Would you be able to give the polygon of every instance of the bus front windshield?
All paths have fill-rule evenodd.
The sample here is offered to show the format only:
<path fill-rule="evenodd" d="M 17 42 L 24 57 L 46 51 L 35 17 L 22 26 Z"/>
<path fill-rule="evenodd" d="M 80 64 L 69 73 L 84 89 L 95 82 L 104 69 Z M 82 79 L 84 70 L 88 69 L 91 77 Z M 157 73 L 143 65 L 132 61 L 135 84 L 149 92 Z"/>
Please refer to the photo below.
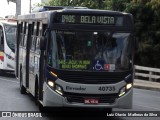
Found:
<path fill-rule="evenodd" d="M 15 51 L 15 47 L 16 35 L 16 26 L 12 25 L 10 25 L 6 24 L 5 27 L 6 41 L 9 48 L 14 52 Z"/>
<path fill-rule="evenodd" d="M 132 61 L 133 41 L 130 33 L 118 32 L 110 33 L 112 32 L 101 32 L 95 31 L 97 32 L 79 31 L 52 31 L 51 34 L 51 42 L 49 50 L 48 59 L 48 64 L 54 68 L 57 69 L 65 70 L 92 71 L 120 71 L 129 70 L 132 66 Z"/>

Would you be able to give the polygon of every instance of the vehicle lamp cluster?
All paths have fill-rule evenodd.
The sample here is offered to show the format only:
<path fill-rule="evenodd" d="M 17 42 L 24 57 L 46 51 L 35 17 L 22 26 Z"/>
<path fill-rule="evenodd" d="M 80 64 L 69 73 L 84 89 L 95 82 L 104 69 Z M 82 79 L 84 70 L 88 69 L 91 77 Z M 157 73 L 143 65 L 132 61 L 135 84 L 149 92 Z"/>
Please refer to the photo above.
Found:
<path fill-rule="evenodd" d="M 54 81 L 50 79 L 49 78 L 47 82 L 50 87 L 56 92 L 61 95 L 63 95 L 63 88 L 54 82 Z M 132 83 L 127 83 L 125 86 L 120 89 L 119 93 L 119 97 L 123 96 L 125 94 L 133 87 Z M 53 76 L 57 78 L 58 76 L 58 75 L 51 71 L 49 73 Z"/>
<path fill-rule="evenodd" d="M 120 98 L 122 96 L 129 91 L 132 87 L 132 83 L 127 83 L 129 84 L 125 84 L 127 85 L 125 86 L 120 89 L 119 96 Z"/>
<path fill-rule="evenodd" d="M 63 95 L 63 91 L 62 87 L 58 85 L 52 80 L 48 80 L 47 82 L 50 87 L 59 94 L 62 95 Z M 56 74 L 51 71 L 51 72 L 49 73 L 55 77 L 57 77 L 57 74 Z"/>
<path fill-rule="evenodd" d="M 13 60 L 15 59 L 11 56 L 7 54 L 6 53 L 6 57 L 9 59 Z"/>

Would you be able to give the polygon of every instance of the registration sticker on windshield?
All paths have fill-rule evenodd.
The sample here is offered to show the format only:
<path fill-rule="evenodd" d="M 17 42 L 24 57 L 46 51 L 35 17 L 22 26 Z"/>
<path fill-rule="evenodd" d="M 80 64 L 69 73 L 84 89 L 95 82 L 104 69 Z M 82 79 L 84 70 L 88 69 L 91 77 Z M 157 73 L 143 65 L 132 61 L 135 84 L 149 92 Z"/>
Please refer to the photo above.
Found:
<path fill-rule="evenodd" d="M 104 64 L 104 70 L 110 71 L 114 71 L 115 69 L 115 64 Z"/>

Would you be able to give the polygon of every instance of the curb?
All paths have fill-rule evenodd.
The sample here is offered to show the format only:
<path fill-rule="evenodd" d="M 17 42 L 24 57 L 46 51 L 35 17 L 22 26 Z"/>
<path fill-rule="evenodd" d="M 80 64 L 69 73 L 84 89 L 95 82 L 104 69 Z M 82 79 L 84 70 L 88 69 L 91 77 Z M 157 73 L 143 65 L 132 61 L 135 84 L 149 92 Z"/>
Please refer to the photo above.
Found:
<path fill-rule="evenodd" d="M 159 91 L 160 93 L 160 88 L 156 88 L 147 86 L 138 85 L 134 85 L 133 88 L 143 89 L 148 90 Z"/>
<path fill-rule="evenodd" d="M 159 82 L 149 81 L 137 79 L 134 79 L 134 83 L 133 88 L 143 89 L 148 90 L 159 91 L 160 93 L 160 83 Z"/>

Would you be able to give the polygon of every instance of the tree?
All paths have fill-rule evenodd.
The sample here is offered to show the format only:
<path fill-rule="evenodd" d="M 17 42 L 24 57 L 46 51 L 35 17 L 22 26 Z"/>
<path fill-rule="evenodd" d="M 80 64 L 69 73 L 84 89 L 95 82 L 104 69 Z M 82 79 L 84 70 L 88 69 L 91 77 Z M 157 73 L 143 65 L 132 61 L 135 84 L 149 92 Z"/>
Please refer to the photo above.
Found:
<path fill-rule="evenodd" d="M 105 9 L 117 11 L 124 11 L 126 7 L 126 5 L 131 1 L 129 0 L 105 0 Z"/>
<path fill-rule="evenodd" d="M 97 9 L 95 8 L 100 9 L 104 9 L 104 4 L 102 4 L 106 1 L 102 0 L 50 0 L 45 3 L 44 4 L 44 5 L 57 6 L 79 6 L 91 8 Z"/>
<path fill-rule="evenodd" d="M 160 69 L 159 59 L 160 61 L 160 56 L 159 52 L 160 48 L 160 40 L 159 42 L 160 34 L 160 22 L 159 24 L 160 16 L 160 10 L 158 9 L 160 6 L 160 1 L 154 0 L 133 0 L 132 2 L 128 3 L 126 8 L 125 11 L 128 12 L 132 13 L 134 17 L 135 27 L 135 33 L 139 40 L 140 46 L 138 53 L 137 55 L 136 53 L 137 58 L 136 60 L 136 64 L 153 67 L 159 67 Z"/>

